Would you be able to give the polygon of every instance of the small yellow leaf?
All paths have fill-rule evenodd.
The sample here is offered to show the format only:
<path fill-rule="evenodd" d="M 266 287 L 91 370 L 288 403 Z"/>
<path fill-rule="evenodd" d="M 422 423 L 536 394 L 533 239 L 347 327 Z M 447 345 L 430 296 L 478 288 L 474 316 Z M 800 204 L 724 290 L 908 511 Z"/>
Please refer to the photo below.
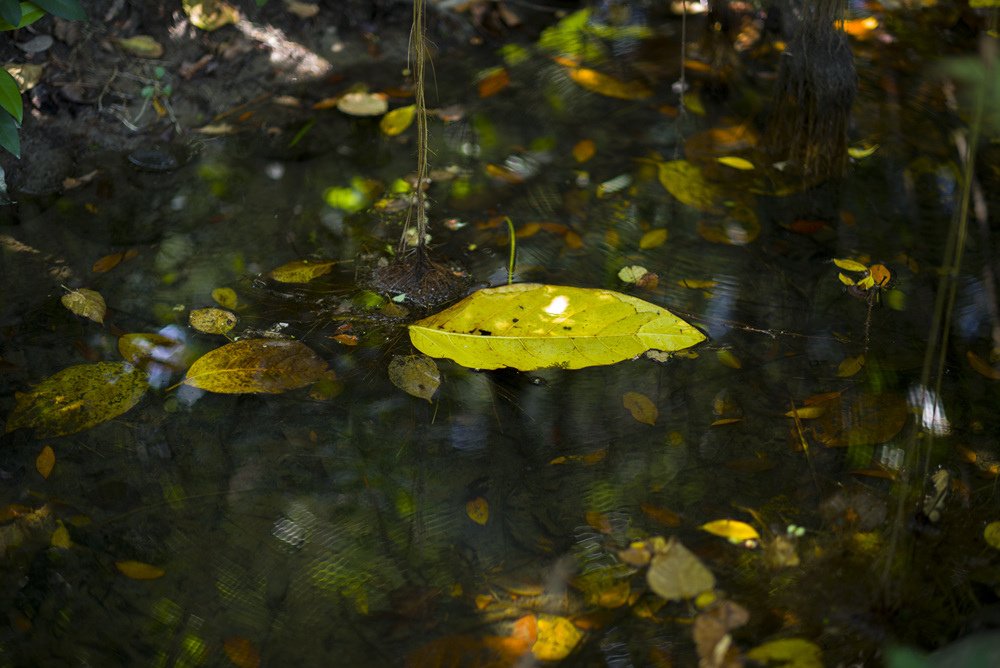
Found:
<path fill-rule="evenodd" d="M 718 163 L 740 170 L 749 171 L 755 168 L 752 162 L 743 158 L 735 156 L 726 156 L 717 158 Z"/>
<path fill-rule="evenodd" d="M 157 579 L 165 575 L 165 570 L 156 566 L 143 562 L 131 560 L 124 560 L 122 561 L 116 561 L 115 565 L 119 572 L 131 579 L 140 580 L 148 580 Z"/>
<path fill-rule="evenodd" d="M 869 267 L 859 262 L 849 259 L 842 259 L 834 258 L 833 263 L 838 267 L 847 271 L 862 272 L 867 272 Z"/>
<path fill-rule="evenodd" d="M 440 373 L 436 363 L 431 358 L 421 355 L 409 355 L 405 356 L 397 355 L 390 361 L 388 371 L 391 382 L 396 386 L 413 396 L 431 401 L 433 396 L 440 384 Z"/>
<path fill-rule="evenodd" d="M 37 471 L 43 478 L 47 479 L 51 473 L 56 463 L 56 456 L 51 446 L 45 445 L 36 458 L 35 466 Z"/>
<path fill-rule="evenodd" d="M 227 344 L 204 355 L 191 365 L 183 383 L 211 392 L 231 394 L 248 393 L 278 393 L 302 387 L 325 377 L 328 365 L 310 349 L 299 341 L 283 339 L 246 339 Z"/>
<path fill-rule="evenodd" d="M 864 354 L 853 357 L 846 357 L 839 365 L 836 373 L 837 377 L 845 378 L 853 376 L 861 370 L 865 363 L 865 356 Z"/>
<path fill-rule="evenodd" d="M 721 418 L 713 421 L 710 425 L 711 427 L 724 426 L 738 423 L 742 422 L 743 418 Z"/>
<path fill-rule="evenodd" d="M 637 283 L 644 276 L 650 272 L 644 267 L 636 265 L 623 267 L 618 273 L 619 279 L 626 283 Z"/>
<path fill-rule="evenodd" d="M 148 35 L 140 35 L 129 38 L 117 40 L 118 45 L 124 50 L 132 54 L 140 57 L 154 59 L 159 58 L 163 55 L 164 49 L 158 42 Z"/>
<path fill-rule="evenodd" d="M 195 329 L 203 333 L 212 334 L 225 334 L 234 328 L 237 322 L 237 318 L 235 314 L 225 310 L 216 308 L 193 309 L 189 314 L 189 324 Z"/>
<path fill-rule="evenodd" d="M 215 0 L 182 0 L 182 6 L 184 11 L 188 16 L 192 25 L 206 31 L 213 31 L 227 25 L 238 23 L 240 19 L 240 14 L 238 10 L 228 3 Z"/>
<path fill-rule="evenodd" d="M 815 419 L 820 417 L 826 413 L 826 405 L 815 405 L 813 406 L 805 406 L 797 408 L 793 411 L 791 410 L 785 413 L 785 417 L 803 419 Z"/>
<path fill-rule="evenodd" d="M 879 144 L 863 144 L 861 145 L 848 147 L 847 152 L 850 157 L 856 159 L 863 159 L 870 156 L 880 148 Z"/>
<path fill-rule="evenodd" d="M 380 128 L 383 133 L 388 136 L 395 136 L 400 134 L 406 130 L 412 123 L 416 115 L 416 105 L 409 105 L 392 110 L 383 116 L 380 122 Z"/>
<path fill-rule="evenodd" d="M 842 273 L 838 272 L 838 278 L 841 283 L 848 287 L 853 286 L 856 284 L 854 280 Z"/>
<path fill-rule="evenodd" d="M 488 522 L 489 516 L 489 508 L 487 500 L 481 496 L 470 500 L 466 504 L 466 512 L 469 518 L 477 524 L 484 525 Z"/>
<path fill-rule="evenodd" d="M 703 530 L 714 535 L 725 538 L 733 543 L 742 543 L 753 540 L 759 540 L 760 536 L 754 527 L 746 523 L 740 521 L 728 519 L 722 519 L 709 522 L 699 527 Z"/>
<path fill-rule="evenodd" d="M 746 652 L 746 658 L 762 664 L 783 668 L 823 668 L 822 654 L 820 648 L 810 641 L 799 638 L 786 638 L 765 643 Z"/>
<path fill-rule="evenodd" d="M 66 308 L 75 314 L 102 324 L 106 311 L 106 305 L 103 296 L 99 293 L 93 290 L 82 288 L 70 292 L 62 296 L 61 301 Z"/>
<path fill-rule="evenodd" d="M 590 68 L 567 68 L 568 75 L 575 83 L 588 90 L 605 96 L 627 100 L 636 100 L 648 98 L 652 95 L 652 91 L 643 83 L 637 80 L 625 82 L 592 69 Z"/>
<path fill-rule="evenodd" d="M 993 521 L 986 525 L 984 532 L 984 538 L 987 544 L 1000 551 L 1000 521 Z"/>
<path fill-rule="evenodd" d="M 658 410 L 655 404 L 645 395 L 637 392 L 626 392 L 623 396 L 623 405 L 637 421 L 651 426 L 655 425 L 658 415 Z"/>
<path fill-rule="evenodd" d="M 238 304 L 238 298 L 236 293 L 233 289 L 226 287 L 218 288 L 212 290 L 211 295 L 214 301 L 224 308 L 227 309 L 235 309 Z"/>
<path fill-rule="evenodd" d="M 553 615 L 539 614 L 537 620 L 537 638 L 531 648 L 531 652 L 538 661 L 559 661 L 570 655 L 583 637 L 583 633 L 567 618 Z"/>
<path fill-rule="evenodd" d="M 344 95 L 338 99 L 336 105 L 338 110 L 347 115 L 361 117 L 382 116 L 388 109 L 388 103 L 385 95 L 366 92 L 352 92 Z"/>
<path fill-rule="evenodd" d="M 668 239 L 668 232 L 666 228 L 655 228 L 644 233 L 639 243 L 639 247 L 644 250 L 659 247 Z"/>
<path fill-rule="evenodd" d="M 857 286 L 865 290 L 869 290 L 875 287 L 874 280 L 870 274 L 865 276 L 857 282 Z"/>
<path fill-rule="evenodd" d="M 297 260 L 281 265 L 267 274 L 273 280 L 284 283 L 305 283 L 330 272 L 336 261 Z"/>
<path fill-rule="evenodd" d="M 730 348 L 720 348 L 716 353 L 717 358 L 721 364 L 733 369 L 738 369 L 742 368 L 742 361 L 734 354 Z"/>
<path fill-rule="evenodd" d="M 591 159 L 596 154 L 596 145 L 594 141 L 589 139 L 584 139 L 575 144 L 572 150 L 572 154 L 575 160 L 579 163 L 584 163 Z"/>
<path fill-rule="evenodd" d="M 712 280 L 682 279 L 676 282 L 681 287 L 691 289 L 703 289 L 707 290 L 717 286 L 719 282 Z"/>
<path fill-rule="evenodd" d="M 226 655 L 233 664 L 239 668 L 259 668 L 260 664 L 260 654 L 253 642 L 246 638 L 236 636 L 227 638 L 223 641 L 223 648 Z"/>
<path fill-rule="evenodd" d="M 92 270 L 95 273 L 106 273 L 124 261 L 134 258 L 138 255 L 138 251 L 131 249 L 130 250 L 103 256 L 93 263 Z"/>
<path fill-rule="evenodd" d="M 67 529 L 61 520 L 56 520 L 56 528 L 52 534 L 50 540 L 51 546 L 63 549 L 68 549 L 72 547 L 73 543 Z"/>

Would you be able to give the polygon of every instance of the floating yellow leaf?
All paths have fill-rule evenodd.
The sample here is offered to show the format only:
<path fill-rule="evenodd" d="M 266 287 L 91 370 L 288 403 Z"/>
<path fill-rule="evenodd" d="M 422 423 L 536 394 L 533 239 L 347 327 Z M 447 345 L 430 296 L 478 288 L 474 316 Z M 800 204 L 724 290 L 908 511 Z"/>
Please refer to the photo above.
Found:
<path fill-rule="evenodd" d="M 803 419 L 815 419 L 820 417 L 826 413 L 826 404 L 820 404 L 822 405 L 806 406 L 800 407 L 794 410 L 787 411 L 784 415 L 785 417 Z"/>
<path fill-rule="evenodd" d="M 699 527 L 703 530 L 714 535 L 725 538 L 733 543 L 742 543 L 759 540 L 760 536 L 754 527 L 746 523 L 740 521 L 728 519 L 722 519 L 709 522 Z"/>
<path fill-rule="evenodd" d="M 619 279 L 626 283 L 636 283 L 649 273 L 645 267 L 635 265 L 623 267 L 618 273 Z"/>
<path fill-rule="evenodd" d="M 744 158 L 733 156 L 717 157 L 719 163 L 733 168 L 739 170 L 747 171 L 752 170 L 755 168 L 752 162 Z"/>
<path fill-rule="evenodd" d="M 713 589 L 715 585 L 714 575 L 698 558 L 673 537 L 667 544 L 657 547 L 647 572 L 647 581 L 651 589 L 658 595 L 667 600 L 679 600 L 693 598 L 702 593 Z"/>
<path fill-rule="evenodd" d="M 984 532 L 984 538 L 987 544 L 1000 551 L 1000 521 L 993 521 L 986 525 Z"/>
<path fill-rule="evenodd" d="M 530 650 L 538 661 L 559 661 L 569 656 L 583 637 L 583 633 L 567 618 L 553 615 L 539 614 L 537 620 L 537 638 Z"/>
<path fill-rule="evenodd" d="M 488 522 L 489 516 L 489 508 L 487 500 L 481 496 L 470 500 L 466 504 L 466 512 L 469 518 L 477 524 L 484 525 Z"/>
<path fill-rule="evenodd" d="M 143 562 L 131 560 L 123 560 L 121 561 L 116 561 L 115 565 L 119 572 L 131 579 L 140 580 L 148 580 L 157 579 L 165 575 L 165 570 L 156 566 Z"/>
<path fill-rule="evenodd" d="M 525 371 L 550 367 L 573 369 L 611 364 L 635 357 L 649 350 L 675 351 L 695 345 L 706 338 L 700 331 L 664 309 L 633 297 L 606 290 L 535 284 L 514 284 L 479 290 L 448 309 L 412 324 L 409 329 L 411 341 L 418 350 L 432 357 L 447 357 L 468 368 L 491 369 L 509 367 Z"/>
<path fill-rule="evenodd" d="M 394 385 L 413 396 L 424 399 L 430 402 L 440 383 L 440 373 L 436 364 L 433 359 L 422 355 L 413 355 L 403 356 L 397 355 L 390 361 L 388 369 L 389 378 Z"/>
<path fill-rule="evenodd" d="M 184 383 L 211 392 L 231 394 L 246 393 L 278 393 L 299 388 L 321 379 L 326 374 L 327 364 L 310 349 L 299 341 L 280 339 L 248 339 L 227 344 L 202 356 L 188 370 Z"/>
<path fill-rule="evenodd" d="M 348 115 L 361 117 L 382 116 L 388 109 L 387 97 L 381 94 L 358 91 L 345 94 L 338 99 L 336 103 L 337 109 Z"/>
<path fill-rule="evenodd" d="M 192 24 L 196 27 L 206 31 L 213 31 L 227 25 L 238 23 L 240 19 L 239 11 L 230 4 L 216 0 L 182 0 L 182 6 L 184 11 L 188 16 Z"/>
<path fill-rule="evenodd" d="M 75 314 L 102 324 L 106 311 L 105 300 L 101 294 L 93 290 L 82 288 L 70 292 L 62 296 L 61 301 L 66 308 Z"/>
<path fill-rule="evenodd" d="M 236 293 L 233 289 L 226 287 L 218 288 L 212 290 L 211 295 L 214 301 L 224 308 L 229 309 L 235 309 L 238 304 L 238 298 Z"/>
<path fill-rule="evenodd" d="M 1000 380 L 1000 370 L 996 369 L 985 360 L 974 353 L 971 350 L 966 353 L 967 360 L 971 367 L 978 373 L 992 380 Z"/>
<path fill-rule="evenodd" d="M 69 534 L 68 530 L 61 520 L 56 520 L 56 528 L 51 535 L 50 542 L 51 546 L 63 549 L 69 549 L 72 547 L 73 543 Z"/>
<path fill-rule="evenodd" d="M 201 332 L 209 334 L 225 334 L 234 328 L 237 322 L 237 318 L 235 314 L 225 310 L 216 308 L 193 309 L 189 314 L 189 324 L 195 329 Z"/>
<path fill-rule="evenodd" d="M 317 261 L 305 259 L 289 262 L 272 270 L 268 275 L 273 280 L 284 283 L 305 283 L 330 272 L 336 261 Z"/>
<path fill-rule="evenodd" d="M 658 410 L 655 404 L 645 395 L 637 392 L 626 392 L 623 396 L 623 405 L 631 414 L 636 421 L 653 426 L 658 418 Z"/>
<path fill-rule="evenodd" d="M 50 445 L 45 445 L 36 458 L 35 466 L 37 471 L 43 478 L 47 479 L 51 473 L 56 462 L 56 457 L 53 449 Z"/>
<path fill-rule="evenodd" d="M 400 134 L 406 130 L 412 123 L 416 114 L 416 105 L 409 105 L 392 110 L 387 113 L 380 121 L 380 128 L 383 133 L 388 136 L 395 136 Z"/>
<path fill-rule="evenodd" d="M 777 668 L 823 668 L 822 654 L 820 648 L 812 642 L 799 638 L 786 638 L 765 643 L 746 652 L 746 657 L 756 662 Z"/>
<path fill-rule="evenodd" d="M 605 96 L 627 100 L 636 100 L 648 98 L 652 95 L 652 91 L 643 83 L 637 80 L 625 82 L 610 76 L 589 68 L 569 67 L 566 72 L 575 83 L 588 90 Z"/>
<path fill-rule="evenodd" d="M 644 250 L 659 247 L 668 239 L 668 232 L 666 228 L 655 228 L 644 233 L 639 243 L 639 247 Z"/>
<path fill-rule="evenodd" d="M 838 267 L 847 271 L 860 272 L 868 272 L 868 266 L 854 260 L 834 258 L 833 263 Z"/>
<path fill-rule="evenodd" d="M 836 374 L 839 377 L 843 378 L 850 377 L 858 373 L 864 365 L 865 361 L 865 355 L 863 354 L 857 356 L 845 358 L 838 366 Z"/>
<path fill-rule="evenodd" d="M 8 418 L 6 432 L 21 428 L 34 428 L 37 437 L 52 437 L 77 433 L 125 413 L 141 399 L 148 387 L 147 373 L 124 362 L 101 362 L 97 363 L 72 366 L 55 374 L 36 386 L 29 393 L 15 393 L 16 405 Z"/>
<path fill-rule="evenodd" d="M 139 35 L 130 38 L 117 40 L 118 45 L 127 52 L 140 57 L 153 59 L 160 58 L 163 54 L 163 47 L 151 37 L 147 35 Z"/>
<path fill-rule="evenodd" d="M 260 664 L 260 654 L 253 642 L 246 638 L 237 636 L 224 639 L 223 648 L 226 655 L 233 664 L 239 668 L 259 668 Z"/>
<path fill-rule="evenodd" d="M 707 181 L 699 168 L 688 160 L 677 160 L 658 163 L 658 179 L 662 186 L 679 201 L 700 211 L 710 213 L 720 213 L 723 199 L 717 187 Z"/>
<path fill-rule="evenodd" d="M 596 145 L 594 141 L 589 139 L 584 139 L 575 144 L 572 150 L 572 154 L 575 160 L 580 163 L 584 163 L 593 157 L 596 152 Z"/>

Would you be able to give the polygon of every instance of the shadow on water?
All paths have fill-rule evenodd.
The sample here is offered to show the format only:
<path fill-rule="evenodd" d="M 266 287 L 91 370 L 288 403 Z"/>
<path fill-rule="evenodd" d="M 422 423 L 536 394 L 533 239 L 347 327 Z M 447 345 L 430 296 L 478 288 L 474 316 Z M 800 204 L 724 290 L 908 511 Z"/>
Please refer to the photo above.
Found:
<path fill-rule="evenodd" d="M 746 607 L 749 619 L 729 639 L 743 654 L 773 638 L 803 638 L 820 647 L 829 666 L 880 661 L 893 643 L 930 651 L 999 627 L 997 545 L 984 542 L 984 526 L 996 521 L 997 387 L 989 351 L 995 259 L 984 247 L 973 248 L 963 263 L 940 389 L 920 386 L 941 256 L 961 187 L 948 132 L 958 118 L 926 104 L 934 79 L 878 61 L 857 62 L 862 86 L 855 108 L 856 137 L 879 137 L 880 151 L 851 163 L 843 180 L 752 196 L 739 172 L 717 187 L 754 214 L 698 210 L 668 195 L 656 172 L 696 132 L 737 125 L 733 100 L 703 99 L 710 115 L 675 118 L 676 99 L 660 70 L 647 75 L 660 86 L 653 103 L 596 96 L 570 81 L 563 66 L 540 56 L 511 67 L 516 85 L 481 100 L 468 87 L 480 62 L 442 59 L 437 66 L 438 98 L 465 107 L 432 129 L 433 167 L 444 170 L 429 191 L 434 252 L 463 267 L 476 287 L 506 282 L 508 240 L 503 215 L 518 225 L 516 280 L 617 289 L 664 306 L 700 327 L 711 338 L 692 352 L 575 371 L 477 372 L 440 359 L 442 385 L 430 403 L 405 394 L 386 375 L 392 355 L 413 353 L 403 326 L 421 312 L 404 298 L 361 290 L 357 281 L 399 236 L 403 215 L 385 208 L 394 181 L 412 171 L 411 144 L 381 135 L 377 120 L 325 114 L 295 148 L 287 139 L 237 135 L 111 157 L 95 181 L 55 197 L 21 197 L 15 223 L 3 225 L 0 398 L 9 413 L 17 393 L 70 365 L 118 358 L 117 337 L 127 332 L 162 332 L 180 342 L 177 354 L 161 361 L 162 382 L 127 414 L 78 434 L 45 439 L 20 429 L 3 435 L 2 601 L 9 624 L 0 631 L 0 665 L 227 665 L 317 665 L 498 665 L 530 663 L 520 621 L 529 615 L 573 665 L 693 665 L 704 652 L 691 637 L 696 604 L 668 602 L 649 590 L 644 570 L 621 557 L 631 542 L 674 535 L 715 575 L 717 599 Z M 241 337 L 292 335 L 312 347 L 336 372 L 323 391 L 232 396 L 170 386 L 196 358 L 226 341 L 187 327 L 189 309 L 213 305 L 212 290 L 233 287 Z M 110 308 L 102 328 L 60 306 L 60 285 L 98 289 Z M 279 284 L 265 274 L 285 262 L 308 257 L 343 261 L 309 284 Z M 847 287 L 833 258 L 887 266 L 892 280 L 869 291 Z M 725 517 L 755 525 L 755 545 L 731 543 L 698 528 Z M 920 447 L 935 433 L 928 481 L 904 468 L 908 448 Z M 661 58 L 676 64 L 676 20 L 654 26 Z M 91 272 L 94 259 L 130 248 L 139 253 L 107 273 Z M 617 272 L 635 264 L 657 275 L 645 288 L 624 284 Z M 155 565 L 161 577 L 146 580 L 122 575 L 125 560 Z M 46 479 L 35 470 L 39 450 L 51 443 L 58 463 Z M 886 100 L 875 75 L 899 78 L 899 99 Z M 571 150 L 585 138 L 599 149 L 584 163 Z M 905 553 L 889 551 L 894 529 L 906 535 Z M 331 187 L 364 203 L 345 207 Z M 557 650 L 535 644 L 536 656 L 557 658 Z M 573 622 L 553 640 L 554 619 Z"/>

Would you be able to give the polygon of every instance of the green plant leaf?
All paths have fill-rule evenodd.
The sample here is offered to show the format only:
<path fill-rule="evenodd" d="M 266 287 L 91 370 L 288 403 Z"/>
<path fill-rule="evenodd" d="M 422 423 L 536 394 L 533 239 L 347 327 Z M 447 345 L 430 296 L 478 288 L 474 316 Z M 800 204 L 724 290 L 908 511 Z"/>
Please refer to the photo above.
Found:
<path fill-rule="evenodd" d="M 247 339 L 225 345 L 206 354 L 192 364 L 183 383 L 211 392 L 230 394 L 249 393 L 278 393 L 299 388 L 319 380 L 326 374 L 327 364 L 305 345 L 298 341 L 281 339 Z"/>
<path fill-rule="evenodd" d="M 411 341 L 416 348 L 429 356 L 450 358 L 465 367 L 483 369 L 507 367 L 525 371 L 549 367 L 573 369 L 611 364 L 635 357 L 649 350 L 675 351 L 695 345 L 706 338 L 699 330 L 664 309 L 636 298 L 607 290 L 536 284 L 515 284 L 480 290 L 449 308 L 409 326 Z"/>
<path fill-rule="evenodd" d="M 29 392 L 16 394 L 16 404 L 7 421 L 6 433 L 21 428 L 34 428 L 36 437 L 42 438 L 74 434 L 114 418 L 128 411 L 142 398 L 148 387 L 148 378 L 145 372 L 124 362 L 99 362 L 68 367 L 38 384 Z"/>
<path fill-rule="evenodd" d="M 35 22 L 44 16 L 46 12 L 31 2 L 20 2 L 20 9 L 21 14 L 19 22 L 11 23 L 0 16 L 0 32 L 22 28 Z"/>
<path fill-rule="evenodd" d="M 0 17 L 9 24 L 14 25 L 19 25 L 22 14 L 21 5 L 18 0 L 0 0 Z"/>
<path fill-rule="evenodd" d="M 18 123 L 7 111 L 0 109 L 0 146 L 12 154 L 17 158 L 20 158 L 20 144 L 18 134 Z"/>
<path fill-rule="evenodd" d="M 19 125 L 23 119 L 23 103 L 17 82 L 14 78 L 6 69 L 0 68 L 0 108 L 8 112 L 15 120 Z"/>
<path fill-rule="evenodd" d="M 86 20 L 87 16 L 81 4 L 76 0 L 33 0 L 34 4 L 40 7 L 49 13 L 64 19 L 73 20 Z"/>

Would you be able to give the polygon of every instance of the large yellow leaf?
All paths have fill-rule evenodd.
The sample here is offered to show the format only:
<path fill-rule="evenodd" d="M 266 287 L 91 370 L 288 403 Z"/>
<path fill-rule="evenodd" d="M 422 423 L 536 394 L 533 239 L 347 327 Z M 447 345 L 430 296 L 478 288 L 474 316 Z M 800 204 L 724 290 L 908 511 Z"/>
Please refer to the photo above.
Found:
<path fill-rule="evenodd" d="M 52 437 L 77 433 L 125 413 L 139 401 L 148 387 L 148 379 L 145 372 L 124 362 L 100 362 L 69 367 L 44 380 L 30 392 L 17 394 L 15 407 L 8 419 L 6 427 L 7 433 L 19 428 L 33 427 L 37 437 Z"/>
<path fill-rule="evenodd" d="M 228 344 L 212 351 L 199 358 L 189 369 L 184 383 L 211 392 L 232 394 L 247 393 L 278 393 L 302 387 L 323 378 L 328 365 L 310 349 L 299 341 L 280 339 L 247 339 Z"/>
<path fill-rule="evenodd" d="M 432 357 L 446 357 L 468 368 L 492 369 L 507 367 L 525 371 L 549 367 L 573 369 L 611 364 L 635 357 L 649 350 L 675 351 L 695 345 L 706 338 L 696 328 L 662 308 L 636 298 L 607 290 L 525 283 L 479 290 L 450 308 L 412 324 L 409 329 L 412 343 L 420 351 Z"/>

